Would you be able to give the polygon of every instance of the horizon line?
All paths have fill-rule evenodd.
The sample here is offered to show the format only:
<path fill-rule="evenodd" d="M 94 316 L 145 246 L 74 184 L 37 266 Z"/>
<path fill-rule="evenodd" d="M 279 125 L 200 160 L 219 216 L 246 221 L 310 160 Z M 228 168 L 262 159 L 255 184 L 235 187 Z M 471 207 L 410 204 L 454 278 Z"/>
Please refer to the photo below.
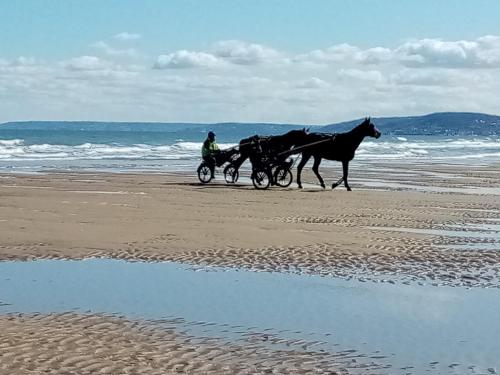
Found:
<path fill-rule="evenodd" d="M 0 126 L 16 123 L 30 123 L 34 122 L 45 123 L 77 123 L 82 124 L 95 123 L 104 124 L 102 123 L 115 124 L 151 124 L 160 125 L 164 124 L 191 125 L 225 125 L 229 124 L 246 125 L 276 125 L 299 126 L 325 126 L 342 124 L 364 119 L 362 117 L 349 120 L 323 124 L 288 123 L 272 122 L 241 122 L 233 121 L 211 122 L 180 122 L 140 121 L 114 121 L 92 120 L 17 120 L 0 123 Z M 365 116 L 374 119 L 394 119 L 401 118 L 424 117 L 440 114 L 472 114 L 489 116 L 494 117 L 500 117 L 500 115 L 479 112 L 461 111 L 440 111 L 438 112 L 433 112 L 421 115 L 391 116 L 379 116 L 375 117 Z"/>

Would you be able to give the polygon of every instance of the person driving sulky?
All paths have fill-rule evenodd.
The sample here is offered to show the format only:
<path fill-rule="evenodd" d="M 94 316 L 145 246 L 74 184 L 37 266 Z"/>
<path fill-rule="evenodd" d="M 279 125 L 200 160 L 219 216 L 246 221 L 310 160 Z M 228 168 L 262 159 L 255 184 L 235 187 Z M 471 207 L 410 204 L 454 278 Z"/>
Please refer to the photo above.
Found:
<path fill-rule="evenodd" d="M 218 146 L 215 140 L 215 133 L 209 130 L 207 138 L 204 142 L 202 148 L 202 157 L 205 162 L 209 166 L 211 174 L 211 178 L 214 178 L 214 174 L 216 163 L 215 157 L 220 151 Z"/>

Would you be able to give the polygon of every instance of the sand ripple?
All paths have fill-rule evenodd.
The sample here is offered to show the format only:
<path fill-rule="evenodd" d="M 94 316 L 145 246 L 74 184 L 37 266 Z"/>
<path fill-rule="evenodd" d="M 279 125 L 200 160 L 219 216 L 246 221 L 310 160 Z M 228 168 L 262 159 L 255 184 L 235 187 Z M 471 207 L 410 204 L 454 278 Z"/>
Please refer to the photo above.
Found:
<path fill-rule="evenodd" d="M 497 197 L 465 194 L 443 194 L 388 191 L 324 191 L 272 190 L 261 192 L 242 186 L 231 188 L 224 185 L 204 186 L 169 176 L 170 183 L 165 182 L 166 176 L 90 175 L 83 179 L 81 175 L 62 174 L 46 176 L 16 176 L 4 183 L 0 199 L 2 220 L 0 252 L 0 260 L 114 258 L 135 261 L 177 261 L 200 267 L 212 266 L 237 267 L 259 271 L 308 273 L 364 280 L 426 283 L 478 287 L 499 287 L 500 235 L 486 230 L 489 225 L 500 229 L 500 204 Z M 73 192 L 86 190 L 143 192 L 146 194 L 86 194 Z M 41 186 L 53 189 L 18 189 L 19 186 Z M 448 170 L 435 167 L 430 175 L 440 175 Z M 453 172 L 468 175 L 471 171 L 458 169 Z M 486 178 L 492 170 L 483 170 L 480 175 Z"/>
<path fill-rule="evenodd" d="M 172 374 L 177 373 L 200 374 L 250 374 L 255 373 L 306 374 L 310 373 L 341 374 L 347 373 L 341 366 L 357 366 L 355 361 L 345 353 L 316 352 L 303 340 L 285 342 L 284 349 L 273 349 L 273 340 L 284 343 L 268 334 L 248 334 L 246 344 L 223 343 L 213 338 L 194 338 L 177 333 L 170 329 L 162 327 L 160 323 L 129 321 L 122 318 L 66 313 L 49 315 L 16 315 L 0 316 L 0 374 L 7 374 L 143 374 Z"/>

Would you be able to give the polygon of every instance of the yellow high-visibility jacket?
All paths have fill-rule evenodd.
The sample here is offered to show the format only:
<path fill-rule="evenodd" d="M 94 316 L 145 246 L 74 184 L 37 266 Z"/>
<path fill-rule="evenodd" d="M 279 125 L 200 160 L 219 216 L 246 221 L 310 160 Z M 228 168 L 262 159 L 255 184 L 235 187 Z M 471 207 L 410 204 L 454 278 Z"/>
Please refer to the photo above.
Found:
<path fill-rule="evenodd" d="M 202 151 L 202 157 L 209 156 L 219 151 L 219 148 L 216 142 L 215 141 L 211 141 L 208 139 L 207 138 L 203 144 Z"/>

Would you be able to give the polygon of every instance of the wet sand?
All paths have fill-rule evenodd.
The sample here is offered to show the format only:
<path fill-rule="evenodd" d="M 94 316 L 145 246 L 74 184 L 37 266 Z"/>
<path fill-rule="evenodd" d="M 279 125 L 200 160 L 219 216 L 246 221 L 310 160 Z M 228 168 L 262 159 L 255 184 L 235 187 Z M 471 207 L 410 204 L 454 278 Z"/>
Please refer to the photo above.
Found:
<path fill-rule="evenodd" d="M 145 321 L 131 321 L 118 317 L 69 313 L 45 315 L 12 315 L 0 316 L 0 374 L 67 374 L 71 373 L 86 374 L 235 374 L 270 373 L 275 372 L 293 374 L 323 373 L 334 374 L 343 374 L 347 372 L 335 370 L 337 360 L 327 353 L 304 349 L 300 347 L 277 350 L 263 344 L 262 338 L 250 337 L 246 345 L 226 343 L 208 337 L 195 340 L 191 337 L 177 333 L 157 322 Z M 341 358 L 349 354 L 345 353 Z"/>
<path fill-rule="evenodd" d="M 191 264 L 197 267 L 211 265 L 259 270 L 318 274 L 369 281 L 399 283 L 425 283 L 463 287 L 500 287 L 500 240 L 497 233 L 500 222 L 500 200 L 494 194 L 486 194 L 480 189 L 500 187 L 500 167 L 466 169 L 455 166 L 414 167 L 411 173 L 397 165 L 387 165 L 388 172 L 381 169 L 355 174 L 351 183 L 353 193 L 340 188 L 323 191 L 314 187 L 299 190 L 295 188 L 258 191 L 245 184 L 230 186 L 221 181 L 201 186 L 194 177 L 178 175 L 131 175 L 84 173 L 66 173 L 35 175 L 0 175 L 0 260 L 69 259 L 100 257 L 147 261 L 177 261 Z M 203 345 L 194 349 L 182 339 L 160 333 L 143 337 L 133 330 L 136 323 L 123 320 L 110 322 L 109 317 L 66 315 L 40 316 L 0 316 L 0 373 L 36 373 L 41 369 L 54 368 L 53 373 L 72 371 L 111 373 L 156 373 L 175 372 L 174 362 L 184 357 L 188 364 L 187 372 L 243 373 L 252 366 L 260 366 L 258 372 L 283 364 L 282 372 L 297 373 L 294 362 L 306 355 L 305 363 L 310 364 L 309 354 L 299 353 L 283 362 L 279 354 L 259 355 L 250 362 L 244 362 L 246 348 L 225 348 L 218 343 L 221 356 L 199 355 L 207 349 Z M 362 181 L 377 181 L 382 179 L 397 181 L 406 185 L 434 186 L 458 189 L 473 186 L 474 191 L 421 191 L 401 186 L 383 190 L 362 188 Z M 99 327 L 87 340 L 78 328 L 80 324 Z M 109 349 L 106 343 L 113 338 L 122 340 L 125 334 L 128 338 Z M 151 358 L 137 356 L 145 351 L 144 346 L 150 349 Z M 113 355 L 128 357 L 120 363 Z M 17 341 L 16 335 L 34 339 Z M 309 173 L 303 180 L 315 183 Z"/>

